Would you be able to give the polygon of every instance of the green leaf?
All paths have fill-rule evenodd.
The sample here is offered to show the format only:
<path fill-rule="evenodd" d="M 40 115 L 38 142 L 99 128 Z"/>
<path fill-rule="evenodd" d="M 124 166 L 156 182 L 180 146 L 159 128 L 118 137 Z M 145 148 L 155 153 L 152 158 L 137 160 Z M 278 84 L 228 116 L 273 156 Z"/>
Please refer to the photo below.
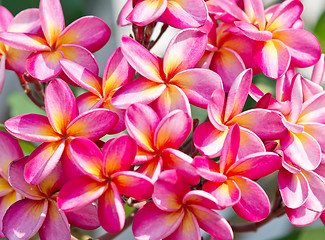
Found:
<path fill-rule="evenodd" d="M 29 155 L 35 150 L 36 146 L 32 143 L 27 141 L 21 140 L 19 140 L 19 143 L 24 153 L 24 154 Z"/>
<path fill-rule="evenodd" d="M 324 228 L 306 229 L 299 231 L 295 231 L 288 235 L 282 238 L 278 239 L 279 240 L 318 240 L 323 240 L 325 235 L 325 228 L 323 227 Z"/>
<path fill-rule="evenodd" d="M 314 33 L 316 37 L 317 37 L 322 49 L 325 49 L 325 33 L 324 29 L 325 21 L 325 12 L 323 12 L 316 25 L 315 24 Z"/>

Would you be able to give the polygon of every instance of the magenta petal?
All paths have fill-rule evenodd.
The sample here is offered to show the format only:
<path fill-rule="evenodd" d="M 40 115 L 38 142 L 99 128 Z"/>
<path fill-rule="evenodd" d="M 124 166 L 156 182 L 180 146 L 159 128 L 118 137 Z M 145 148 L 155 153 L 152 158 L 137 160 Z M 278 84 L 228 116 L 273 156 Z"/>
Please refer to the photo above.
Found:
<path fill-rule="evenodd" d="M 307 180 L 309 185 L 309 190 L 308 197 L 304 205 L 307 208 L 314 211 L 321 212 L 325 209 L 325 179 L 323 179 L 317 174 L 311 171 L 307 172 L 308 171 L 303 171 L 303 173 Z"/>
<path fill-rule="evenodd" d="M 58 133 L 62 134 L 66 134 L 66 130 L 70 122 L 75 118 L 77 114 L 77 110 L 76 103 L 74 96 L 69 86 L 62 80 L 58 79 L 53 79 L 49 84 L 46 89 L 45 98 L 45 106 L 47 115 L 52 126 Z"/>
<path fill-rule="evenodd" d="M 293 225 L 301 227 L 304 226 L 308 225 L 314 222 L 318 219 L 321 214 L 321 213 L 310 210 L 303 206 L 301 206 L 301 207 L 293 209 L 287 208 L 285 210 L 288 217 L 290 221 Z"/>
<path fill-rule="evenodd" d="M 248 221 L 257 222 L 262 220 L 266 218 L 269 213 L 270 209 L 270 203 L 267 195 L 261 187 L 255 182 L 249 179 L 242 177 L 236 177 L 236 183 L 240 189 L 241 193 L 241 199 L 237 204 L 232 207 L 238 215 Z"/>
<path fill-rule="evenodd" d="M 92 230 L 97 228 L 101 225 L 100 224 L 98 217 L 98 209 L 97 204 L 93 203 L 88 205 L 83 207 L 83 208 L 68 212 L 64 212 L 70 224 L 76 227 L 88 230 Z"/>
<path fill-rule="evenodd" d="M 218 182 L 224 182 L 227 178 L 228 177 L 221 173 L 220 174 L 220 169 L 218 164 L 212 160 L 204 157 L 198 156 L 197 155 L 194 159 L 193 164 L 195 167 L 198 173 L 204 178 L 209 181 Z"/>
<path fill-rule="evenodd" d="M 5 122 L 5 126 L 7 131 L 13 135 L 19 138 L 27 141 L 42 142 L 49 142 L 56 141 L 61 139 L 60 135 L 54 131 L 48 120 L 48 118 L 42 115 L 32 114 L 24 114 L 26 115 L 21 115 L 10 119 Z"/>
<path fill-rule="evenodd" d="M 48 208 L 48 200 L 37 201 L 28 199 L 24 199 L 17 202 L 10 207 L 7 211 L 4 217 L 3 222 L 3 232 L 7 238 L 12 239 L 16 239 L 27 240 L 34 236 L 39 230 L 44 222 L 47 214 Z"/>
<path fill-rule="evenodd" d="M 4 55 L 2 55 L 0 59 L 0 95 L 1 93 L 4 85 L 5 77 L 5 72 L 6 56 Z"/>
<path fill-rule="evenodd" d="M 265 30 L 264 31 L 259 29 L 253 24 L 245 22 L 235 22 L 235 24 L 241 31 L 245 36 L 256 41 L 266 41 L 272 39 L 272 32 Z"/>
<path fill-rule="evenodd" d="M 137 200 L 145 200 L 150 198 L 153 192 L 153 181 L 148 177 L 144 175 L 137 172 L 129 171 L 121 171 L 112 175 L 112 177 L 113 181 L 121 194 L 134 198 Z"/>
<path fill-rule="evenodd" d="M 211 195 L 211 194 L 201 190 L 191 190 L 184 195 L 183 200 L 183 204 L 185 204 L 188 206 L 203 206 L 209 209 L 218 209 L 218 203 L 213 195 Z"/>
<path fill-rule="evenodd" d="M 121 197 L 119 190 L 117 188 L 114 183 L 110 183 L 110 185 L 103 195 L 99 198 L 98 203 L 98 214 L 101 225 L 105 230 L 111 233 L 116 233 L 120 231 L 124 226 L 125 220 L 125 212 L 122 198 Z"/>
<path fill-rule="evenodd" d="M 39 14 L 39 9 L 35 8 L 30 8 L 23 10 L 17 14 L 11 22 L 10 21 L 10 26 L 8 27 L 7 32 L 16 32 L 35 33 L 39 33 L 42 31 L 41 26 Z"/>
<path fill-rule="evenodd" d="M 70 228 L 67 218 L 64 212 L 60 210 L 59 209 L 56 202 L 52 200 L 50 200 L 48 205 L 48 211 L 44 222 L 42 226 L 39 231 L 39 234 L 40 238 L 45 239 L 51 240 L 62 239 L 68 239 L 71 237 Z"/>
<path fill-rule="evenodd" d="M 7 30 L 7 28 L 13 19 L 14 18 L 12 14 L 11 14 L 9 10 L 2 6 L 0 6 L 0 31 L 2 32 Z"/>
<path fill-rule="evenodd" d="M 0 32 L 0 38 L 1 42 L 11 47 L 25 51 L 31 51 L 29 52 L 36 51 L 50 51 L 49 47 L 46 43 L 45 39 L 38 36 L 39 35 L 24 33 L 4 32 Z"/>
<path fill-rule="evenodd" d="M 225 125 L 224 117 L 224 113 L 225 103 L 226 97 L 223 88 L 219 88 L 221 89 L 217 89 L 212 93 L 207 109 L 209 119 L 215 128 L 221 131 L 225 131 L 229 128 Z"/>
<path fill-rule="evenodd" d="M 65 142 L 61 141 L 57 141 L 59 142 L 45 143 L 41 144 L 38 148 L 34 150 L 30 156 L 28 163 L 26 163 L 25 170 L 24 174 L 25 180 L 31 184 L 39 184 L 45 177 L 49 175 L 54 168 L 55 168 L 61 157 L 65 148 Z"/>
<path fill-rule="evenodd" d="M 148 235 L 153 239 L 162 239 L 170 235 L 180 224 L 183 219 L 184 215 L 184 211 L 169 212 L 163 211 L 156 206 L 153 201 L 151 201 L 145 205 L 139 210 L 135 216 L 134 221 L 132 227 L 133 233 L 136 238 L 143 240 L 148 239 Z"/>
<path fill-rule="evenodd" d="M 95 109 L 85 112 L 77 117 L 68 125 L 67 130 L 67 135 L 75 137 L 85 137 L 91 140 L 97 140 L 102 137 L 115 127 L 118 120 L 117 114 L 107 109 L 99 108 L 101 109 Z"/>

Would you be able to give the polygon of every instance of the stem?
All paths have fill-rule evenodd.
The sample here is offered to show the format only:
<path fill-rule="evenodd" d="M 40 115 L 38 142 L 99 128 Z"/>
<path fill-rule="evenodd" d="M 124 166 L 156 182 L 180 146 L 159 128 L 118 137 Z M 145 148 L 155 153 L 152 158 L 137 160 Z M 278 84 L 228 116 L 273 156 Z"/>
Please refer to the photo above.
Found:
<path fill-rule="evenodd" d="M 165 32 L 167 29 L 169 25 L 168 24 L 164 24 L 161 28 L 160 33 L 156 39 L 156 40 L 149 42 L 149 44 L 147 48 L 149 51 L 153 46 L 154 48 L 154 46 L 162 36 Z"/>
<path fill-rule="evenodd" d="M 124 231 L 130 226 L 131 226 L 132 223 L 134 219 L 135 215 L 138 210 L 138 208 L 136 208 L 133 212 L 129 214 L 129 215 L 126 219 L 125 224 L 123 228 L 120 232 L 116 233 L 112 234 L 114 233 L 108 233 L 104 235 L 103 235 L 100 237 L 92 240 L 111 240 L 113 239 Z M 91 240 L 90 238 L 89 240 Z"/>

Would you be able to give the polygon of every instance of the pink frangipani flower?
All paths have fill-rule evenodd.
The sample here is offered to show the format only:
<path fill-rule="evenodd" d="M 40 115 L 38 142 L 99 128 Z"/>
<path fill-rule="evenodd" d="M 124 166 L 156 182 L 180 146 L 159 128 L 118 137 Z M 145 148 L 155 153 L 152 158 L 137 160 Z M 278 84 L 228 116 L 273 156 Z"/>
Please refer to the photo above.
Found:
<path fill-rule="evenodd" d="M 203 185 L 202 189 L 210 193 L 215 197 L 220 208 L 233 207 L 236 213 L 243 218 L 249 221 L 260 221 L 268 215 L 270 208 L 269 199 L 264 191 L 254 180 L 267 176 L 277 170 L 281 167 L 281 159 L 279 155 L 275 153 L 263 151 L 261 152 L 257 151 L 248 155 L 241 157 L 238 156 L 238 151 L 240 147 L 240 130 L 238 124 L 234 124 L 230 129 L 225 140 L 222 150 L 219 163 L 217 163 L 207 158 L 198 156 L 194 158 L 194 164 L 199 174 L 208 181 Z"/>
<path fill-rule="evenodd" d="M 23 177 L 24 171 L 24 167 L 29 158 L 25 157 L 10 164 L 8 171 L 9 181 L 13 188 L 25 198 L 15 203 L 9 208 L 4 217 L 3 232 L 8 239 L 16 239 L 25 240 L 29 239 L 39 232 L 40 239 L 44 239 L 55 240 L 55 239 L 70 240 L 71 236 L 69 224 L 70 219 L 77 227 L 87 229 L 94 229 L 99 227 L 99 223 L 97 215 L 97 205 L 91 204 L 69 216 L 62 212 L 58 207 L 57 202 L 57 193 L 61 188 L 67 179 L 60 165 L 59 165 L 41 182 L 37 185 L 32 185 L 26 182 Z"/>
<path fill-rule="evenodd" d="M 132 6 L 132 0 L 128 0 L 125 5 L 120 14 L 119 19 L 119 25 L 126 25 L 131 22 L 139 26 L 144 26 L 155 21 L 159 21 L 164 22 L 169 25 L 173 27 L 182 29 L 187 28 L 198 27 L 204 24 L 207 18 L 207 8 L 205 4 L 204 0 L 161 0 L 157 1 L 153 0 L 141 0 L 135 1 L 134 9 Z"/>
<path fill-rule="evenodd" d="M 89 91 L 89 92 L 79 95 L 76 100 L 79 112 L 80 113 L 96 108 L 106 108 L 114 112 L 119 116 L 119 120 L 116 126 L 110 133 L 118 133 L 125 130 L 124 118 L 125 110 L 114 107 L 111 103 L 111 97 L 113 96 L 117 89 L 129 82 L 132 81 L 135 73 L 132 67 L 127 62 L 123 56 L 120 48 L 115 50 L 107 61 L 102 79 L 95 75 L 84 67 L 76 63 L 66 59 L 60 60 L 61 67 L 65 73 L 73 82 Z"/>
<path fill-rule="evenodd" d="M 121 194 L 140 200 L 145 200 L 150 198 L 153 190 L 153 183 L 149 178 L 140 173 L 129 170 L 137 151 L 137 146 L 134 140 L 125 133 L 108 142 L 103 147 L 103 152 L 91 141 L 85 138 L 77 138 L 71 141 L 69 148 L 72 158 L 75 163 L 85 175 L 71 180 L 63 187 L 58 196 L 58 206 L 64 211 L 70 211 L 75 209 L 79 209 L 98 199 L 98 213 L 101 226 L 107 231 L 113 233 L 119 232 L 124 226 L 125 220 L 125 213 Z"/>
<path fill-rule="evenodd" d="M 191 164 L 193 160 L 190 156 L 178 150 L 178 149 L 190 134 L 192 127 L 192 121 L 190 116 L 181 110 L 174 110 L 164 117 L 160 119 L 156 112 L 150 107 L 146 105 L 138 103 L 132 105 L 127 109 L 126 114 L 125 121 L 128 132 L 133 139 L 137 142 L 139 148 L 137 155 L 133 164 L 141 164 L 137 171 L 147 175 L 155 181 L 163 169 L 174 169 L 192 184 L 194 185 L 198 183 L 199 177 Z"/>
<path fill-rule="evenodd" d="M 222 83 L 219 75 L 212 71 L 207 69 L 192 68 L 196 65 L 202 56 L 205 50 L 207 42 L 207 37 L 205 33 L 195 29 L 186 29 L 177 34 L 171 41 L 166 50 L 163 60 L 152 54 L 145 48 L 134 40 L 129 37 L 123 36 L 121 42 L 121 46 L 122 52 L 129 63 L 142 77 L 141 77 L 117 90 L 111 101 L 113 105 L 119 108 L 126 108 L 135 103 L 143 103 L 147 104 L 151 103 L 161 118 L 173 110 L 180 109 L 186 112 L 190 113 L 190 103 L 199 107 L 206 108 L 209 99 L 214 89 L 221 87 Z"/>
<path fill-rule="evenodd" d="M 61 71 L 61 67 L 59 63 L 60 59 L 68 59 L 76 62 L 80 64 L 98 75 L 98 69 L 95 58 L 91 53 L 96 51 L 103 47 L 109 39 L 110 35 L 110 29 L 104 21 L 94 16 L 89 16 L 83 17 L 75 21 L 65 28 L 64 18 L 60 0 L 41 0 L 39 8 L 40 21 L 44 36 L 43 35 L 23 33 L 0 33 L 0 40 L 11 47 L 27 51 L 35 52 L 28 57 L 26 64 L 26 70 L 31 76 L 41 81 L 48 81 L 59 75 Z"/>
<path fill-rule="evenodd" d="M 144 239 L 157 240 L 163 239 L 170 240 L 197 240 L 201 239 L 200 228 L 218 239 L 227 240 L 233 239 L 233 232 L 228 222 L 221 216 L 213 210 L 218 208 L 218 204 L 212 195 L 201 190 L 191 190 L 189 186 L 173 169 L 162 172 L 154 186 L 154 192 L 152 196 L 153 201 L 146 204 L 136 214 L 132 228 L 134 235 L 137 240 L 146 240 Z"/>
<path fill-rule="evenodd" d="M 78 113 L 74 96 L 68 85 L 63 81 L 59 79 L 53 79 L 46 88 L 45 97 L 45 108 L 48 117 L 42 115 L 32 114 L 27 114 L 15 117 L 10 119 L 5 122 L 6 129 L 13 135 L 23 140 L 39 142 L 44 142 L 33 151 L 30 156 L 30 161 L 26 164 L 25 173 L 25 177 L 26 181 L 32 184 L 38 184 L 52 171 L 63 155 L 65 156 L 63 164 L 70 176 L 73 176 L 74 169 L 69 167 L 69 159 L 67 149 L 68 144 L 73 138 L 83 136 L 95 141 L 109 132 L 116 124 L 118 120 L 118 116 L 113 112 L 107 109 L 96 109 L 87 111 L 80 115 Z"/>

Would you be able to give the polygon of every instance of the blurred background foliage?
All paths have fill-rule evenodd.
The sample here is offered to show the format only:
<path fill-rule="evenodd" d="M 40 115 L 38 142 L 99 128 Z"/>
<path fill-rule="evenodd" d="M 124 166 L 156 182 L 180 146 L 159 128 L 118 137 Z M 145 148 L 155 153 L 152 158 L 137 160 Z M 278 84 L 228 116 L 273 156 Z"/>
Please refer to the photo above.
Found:
<path fill-rule="evenodd" d="M 288 222 L 286 215 L 278 219 L 276 219 L 261 228 L 255 233 L 244 233 L 236 234 L 235 240 L 248 240 L 254 239 L 259 240 L 269 240 L 273 239 L 284 240 L 318 240 L 325 239 L 325 228 L 319 220 L 307 227 L 303 228 L 294 227 Z M 45 114 L 45 112 L 34 105 L 23 92 L 17 86 L 15 90 L 5 94 L 5 97 L 1 95 L 0 102 L 0 121 L 4 121 L 9 118 L 23 114 L 28 113 Z M 66 26 L 75 20 L 83 16 L 90 15 L 89 8 L 104 2 L 99 0 L 61 0 Z M 14 16 L 21 11 L 27 8 L 38 8 L 39 4 L 39 0 L 0 0 L 0 4 L 8 9 Z M 324 53 L 325 45 L 325 13 L 324 8 L 321 8 L 322 13 L 318 19 L 314 20 L 314 24 L 308 24 L 306 30 L 311 31 L 318 38 Z M 265 92 L 271 92 L 274 97 L 275 91 L 275 81 L 261 74 L 254 77 L 253 82 Z M 261 183 L 268 193 L 271 200 L 273 199 L 274 189 L 276 186 L 274 182 L 276 176 L 272 176 Z M 193 116 L 199 119 L 201 124 L 206 119 L 207 115 L 205 110 L 192 106 Z M 31 153 L 36 146 L 30 142 L 20 141 L 22 147 L 26 155 Z M 115 5 L 108 3 L 108 6 L 121 6 L 126 0 L 107 0 L 105 1 L 115 2 Z M 251 109 L 256 103 L 249 97 L 244 109 Z M 306 8 L 307 4 L 318 4 L 325 0 L 316 0 L 310 1 L 306 0 L 302 0 Z M 266 7 L 273 3 L 278 3 L 282 1 L 264 0 Z M 113 35 L 117 28 L 117 25 L 109 24 Z M 129 234 L 126 238 L 124 234 L 116 239 L 132 239 Z M 303 16 L 307 21 L 309 17 L 316 17 L 309 14 Z M 0 123 L 0 131 L 5 131 L 3 124 Z M 12 81 L 16 81 L 14 84 L 20 84 L 15 80 L 15 76 L 11 75 Z M 227 219 L 234 218 L 234 214 L 232 212 L 230 216 L 226 216 Z M 98 9 L 98 12 L 104 12 L 99 5 L 95 10 Z M 74 88 L 75 95 L 81 94 Z M 110 9 L 110 12 L 114 11 L 118 11 L 121 9 Z M 127 209 L 127 213 L 130 213 L 131 209 Z M 110 22 L 116 22 L 115 18 Z M 104 62 L 107 60 L 108 56 L 106 53 L 106 58 Z M 8 107 L 2 108 L 4 104 Z M 6 74 L 12 74 L 7 71 Z M 95 13 L 98 17 L 102 17 Z M 8 85 L 13 83 L 5 83 Z"/>

